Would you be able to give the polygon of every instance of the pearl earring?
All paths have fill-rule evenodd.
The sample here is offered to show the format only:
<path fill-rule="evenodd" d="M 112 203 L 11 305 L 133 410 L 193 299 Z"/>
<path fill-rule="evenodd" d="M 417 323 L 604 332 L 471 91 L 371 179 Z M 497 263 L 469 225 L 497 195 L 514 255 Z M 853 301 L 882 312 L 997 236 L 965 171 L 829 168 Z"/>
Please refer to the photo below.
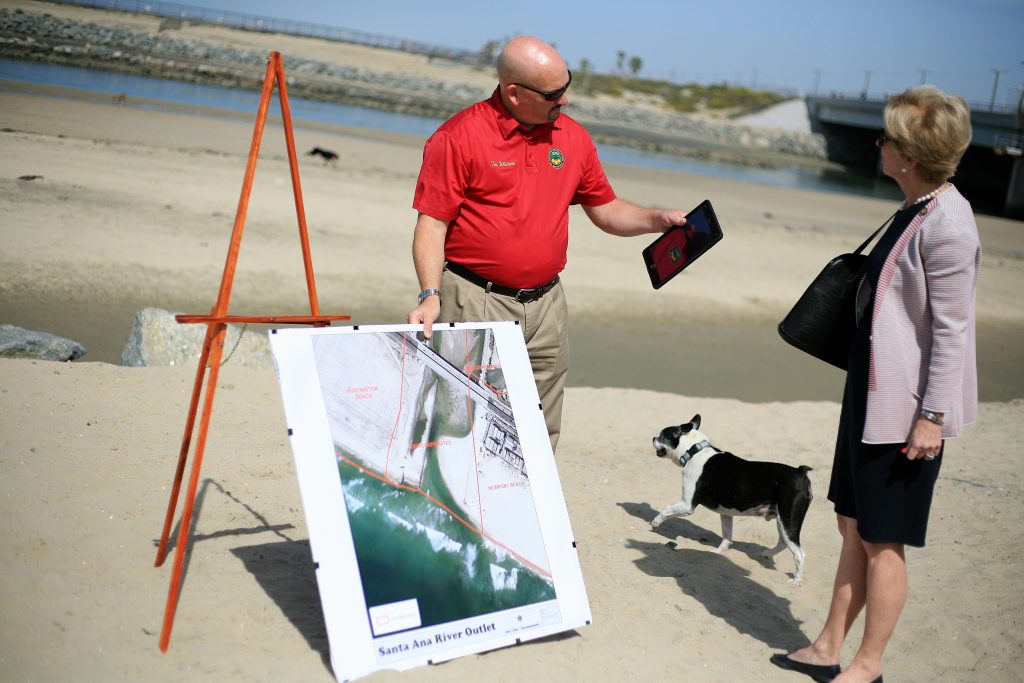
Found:
<path fill-rule="evenodd" d="M 905 173 L 907 172 L 907 168 L 903 167 L 902 169 L 901 167 L 901 173 Z"/>

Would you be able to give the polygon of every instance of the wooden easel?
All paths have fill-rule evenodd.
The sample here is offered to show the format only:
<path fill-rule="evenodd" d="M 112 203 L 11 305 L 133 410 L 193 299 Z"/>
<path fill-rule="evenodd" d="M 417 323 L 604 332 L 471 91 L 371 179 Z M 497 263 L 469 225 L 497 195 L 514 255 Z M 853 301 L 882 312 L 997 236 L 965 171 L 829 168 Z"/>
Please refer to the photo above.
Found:
<path fill-rule="evenodd" d="M 196 493 L 228 323 L 265 323 L 306 324 L 320 327 L 329 325 L 331 321 L 348 320 L 350 316 L 324 316 L 320 314 L 314 279 L 298 170 L 298 166 L 281 54 L 276 51 L 270 53 L 254 130 L 252 142 L 217 302 L 209 315 L 177 315 L 178 323 L 206 323 L 207 329 L 199 362 L 174 480 L 154 566 L 161 567 L 166 557 L 167 546 L 195 423 L 204 376 L 209 372 L 193 463 L 184 507 L 179 526 L 174 562 L 159 645 L 162 652 L 167 650 L 182 581 L 181 574 L 189 539 Z M 292 180 L 311 316 L 228 316 L 228 308 L 250 193 L 275 80 L 277 84 Z"/>

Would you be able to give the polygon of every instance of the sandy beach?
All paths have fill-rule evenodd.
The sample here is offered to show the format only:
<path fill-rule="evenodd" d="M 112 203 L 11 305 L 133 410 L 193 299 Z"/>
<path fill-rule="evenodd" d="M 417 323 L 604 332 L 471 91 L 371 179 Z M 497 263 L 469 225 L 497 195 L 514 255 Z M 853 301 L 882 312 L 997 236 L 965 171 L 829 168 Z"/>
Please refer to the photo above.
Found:
<path fill-rule="evenodd" d="M 86 344 L 86 358 L 71 364 L 2 359 L 0 378 L 0 680 L 331 681 L 328 647 L 275 373 L 225 365 L 221 372 L 184 585 L 168 654 L 157 648 L 171 566 L 152 567 L 196 368 L 117 366 L 135 311 L 147 306 L 205 314 L 216 299 L 253 128 L 252 118 L 211 110 L 115 106 L 107 96 L 2 83 L 0 90 L 0 322 L 59 334 Z M 769 186 L 698 175 L 611 164 L 606 169 L 618 194 L 640 203 L 683 208 L 711 197 L 727 235 L 700 263 L 661 290 L 652 291 L 639 255 L 649 238 L 615 239 L 593 228 L 579 208 L 572 209 L 569 263 L 563 276 L 570 305 L 573 362 L 557 462 L 594 618 L 593 624 L 559 637 L 405 672 L 378 672 L 365 680 L 801 681 L 769 664 L 770 653 L 804 645 L 824 620 L 839 543 L 827 490 L 843 378 L 841 373 L 784 345 L 774 327 L 828 258 L 853 248 L 894 209 L 891 201 Z M 947 445 L 926 548 L 908 550 L 911 597 L 885 659 L 886 681 L 1018 681 L 1024 662 L 1021 526 L 1024 521 L 1024 484 L 1017 445 L 1024 437 L 1024 301 L 1024 223 L 978 215 L 984 255 L 978 293 L 980 421 Z M 302 155 L 299 166 L 321 310 L 360 322 L 403 322 L 418 289 L 411 263 L 412 195 L 423 138 L 297 120 L 295 134 L 299 153 L 319 145 L 341 154 L 336 167 Z M 697 412 L 715 444 L 745 457 L 809 465 L 816 497 L 803 528 L 808 567 L 802 585 L 786 583 L 794 567 L 788 552 L 767 568 L 756 554 L 775 543 L 774 525 L 753 518 L 737 520 L 735 548 L 717 555 L 719 519 L 706 509 L 651 531 L 649 520 L 679 496 L 679 469 L 654 457 L 649 441 L 661 428 L 687 420 Z M 296 314 L 308 312 L 284 139 L 278 119 L 272 117 L 264 136 L 231 302 L 231 313 Z"/>

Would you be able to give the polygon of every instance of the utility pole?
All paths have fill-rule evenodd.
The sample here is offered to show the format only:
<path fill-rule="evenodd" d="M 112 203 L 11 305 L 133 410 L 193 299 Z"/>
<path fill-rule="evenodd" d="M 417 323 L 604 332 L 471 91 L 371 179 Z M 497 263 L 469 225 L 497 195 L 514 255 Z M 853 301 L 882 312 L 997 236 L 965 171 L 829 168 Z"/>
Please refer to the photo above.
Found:
<path fill-rule="evenodd" d="M 926 83 L 927 79 L 928 70 L 926 69 L 918 69 L 921 74 L 921 76 L 920 85 L 924 85 Z"/>
<path fill-rule="evenodd" d="M 1018 120 L 1022 117 L 1024 117 L 1024 85 L 1022 85 L 1021 90 L 1020 99 L 1019 99 L 1017 112 Z M 1024 60 L 1022 60 L 1020 64 L 1024 65 Z"/>
<path fill-rule="evenodd" d="M 990 104 L 990 111 L 993 111 L 997 94 L 999 79 L 1000 75 L 1005 71 L 993 68 L 989 70 L 994 71 L 995 76 L 991 99 Z"/>
<path fill-rule="evenodd" d="M 872 73 L 869 69 L 865 73 L 865 79 L 861 95 L 861 99 L 867 99 L 868 89 L 869 91 L 869 85 Z"/>

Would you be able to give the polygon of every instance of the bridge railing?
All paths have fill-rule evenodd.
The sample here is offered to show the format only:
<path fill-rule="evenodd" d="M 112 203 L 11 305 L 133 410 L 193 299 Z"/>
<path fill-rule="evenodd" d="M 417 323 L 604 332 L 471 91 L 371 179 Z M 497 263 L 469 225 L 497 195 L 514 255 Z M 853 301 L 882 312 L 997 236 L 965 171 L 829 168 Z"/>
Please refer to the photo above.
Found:
<path fill-rule="evenodd" d="M 830 90 L 826 92 L 813 92 L 808 95 L 815 98 L 827 99 L 858 100 L 867 101 L 886 102 L 891 93 L 885 92 L 881 94 L 868 94 L 859 92 Z M 977 112 L 991 112 L 999 114 L 1012 114 L 1016 112 L 1024 116 L 1024 95 L 1022 95 L 1022 101 L 1015 104 L 1009 104 L 1005 103 L 968 101 L 971 110 Z"/>

